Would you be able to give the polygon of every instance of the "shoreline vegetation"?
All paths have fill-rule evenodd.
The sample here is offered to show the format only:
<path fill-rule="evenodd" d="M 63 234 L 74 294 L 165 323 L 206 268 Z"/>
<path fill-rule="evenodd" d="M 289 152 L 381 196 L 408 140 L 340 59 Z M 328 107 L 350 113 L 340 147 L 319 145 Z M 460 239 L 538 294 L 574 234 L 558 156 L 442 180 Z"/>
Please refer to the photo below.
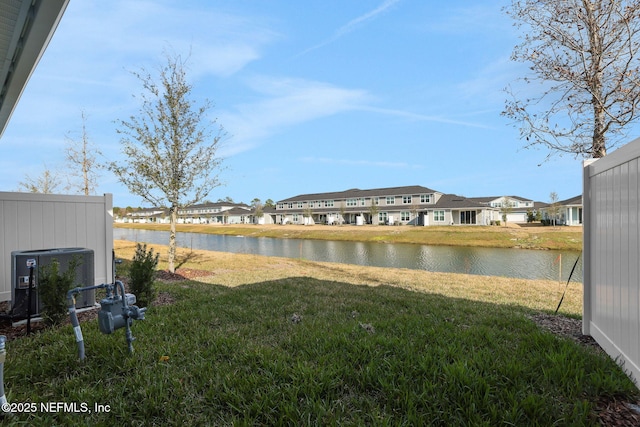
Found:
<path fill-rule="evenodd" d="M 446 297 L 518 307 L 549 313 L 555 311 L 567 283 L 549 280 L 537 280 L 452 273 L 445 273 L 399 268 L 374 267 L 247 254 L 239 254 L 183 248 L 177 248 L 177 275 L 186 279 L 193 279 L 199 282 L 232 287 L 236 287 L 292 278 L 312 279 L 376 287 L 383 285 L 401 288 L 421 293 L 436 294 Z M 574 318 L 581 318 L 583 289 L 581 283 L 570 282 L 559 313 Z M 114 247 L 117 257 L 125 260 L 133 258 L 136 242 L 124 240 L 114 240 Z M 167 269 L 168 245 L 147 244 L 160 256 L 159 270 Z"/>
<path fill-rule="evenodd" d="M 178 232 L 277 238 L 396 243 L 435 245 L 552 250 L 582 251 L 582 227 L 559 226 L 555 227 L 536 224 L 509 224 L 505 226 L 431 226 L 427 227 L 405 226 L 394 226 L 314 225 L 310 226 L 298 225 L 264 225 L 238 224 L 214 225 L 178 224 L 176 228 Z M 132 224 L 114 223 L 114 228 L 124 228 L 169 231 L 169 224 Z"/>
<path fill-rule="evenodd" d="M 193 271 L 198 271 L 198 280 L 232 287 L 291 277 L 312 277 L 320 280 L 339 281 L 353 284 L 374 286 L 385 284 L 421 292 L 434 293 L 449 297 L 500 304 L 513 305 L 550 313 L 555 310 L 567 283 L 550 280 L 536 280 L 452 273 L 445 273 L 396 268 L 371 267 L 295 259 L 178 248 L 177 272 L 188 275 Z M 408 226 L 244 225 L 209 225 L 177 224 L 177 231 L 208 234 L 237 235 L 258 237 L 424 244 L 510 248 L 524 248 L 542 250 L 582 250 L 582 227 L 563 227 L 521 226 L 514 224 L 507 226 L 464 226 L 422 227 Z M 575 318 L 581 318 L 583 291 L 581 283 L 570 282 L 559 313 Z M 116 240 L 114 244 L 118 258 L 130 259 L 135 249 L 135 242 Z M 114 224 L 114 228 L 126 228 L 165 231 L 169 230 L 169 224 Z M 148 245 L 161 255 L 159 269 L 167 269 L 168 245 Z"/>

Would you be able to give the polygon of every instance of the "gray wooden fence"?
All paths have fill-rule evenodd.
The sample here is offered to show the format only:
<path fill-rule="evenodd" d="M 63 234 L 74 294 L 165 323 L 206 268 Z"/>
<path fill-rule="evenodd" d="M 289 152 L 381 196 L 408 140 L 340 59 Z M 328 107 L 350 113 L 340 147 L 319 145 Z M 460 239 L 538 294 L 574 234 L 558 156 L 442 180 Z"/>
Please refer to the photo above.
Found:
<path fill-rule="evenodd" d="M 637 382 L 640 377 L 640 139 L 636 139 L 601 159 L 586 161 L 584 167 L 583 210 L 584 241 L 583 245 L 584 267 L 584 280 L 583 333 L 592 336 L 611 357 L 619 361 L 626 372 Z"/>
<path fill-rule="evenodd" d="M 108 283 L 112 281 L 113 218 L 112 209 L 112 195 L 96 196 L 71 196 L 0 192 L 0 301 L 10 301 L 12 292 L 11 288 L 13 281 L 11 277 L 11 252 L 16 251 L 76 247 L 88 248 L 94 250 L 95 284 Z"/>

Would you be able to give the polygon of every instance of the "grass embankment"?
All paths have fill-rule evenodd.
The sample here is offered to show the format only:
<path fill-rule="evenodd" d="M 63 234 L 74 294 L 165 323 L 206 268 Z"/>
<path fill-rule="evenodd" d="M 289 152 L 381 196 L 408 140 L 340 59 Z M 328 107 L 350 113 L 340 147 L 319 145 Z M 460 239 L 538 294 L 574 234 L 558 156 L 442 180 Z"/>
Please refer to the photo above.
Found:
<path fill-rule="evenodd" d="M 84 402 L 92 410 L 95 404 L 109 405 L 109 413 L 37 413 L 14 415 L 13 421 L 30 425 L 231 425 L 501 425 L 587 425 L 596 423 L 593 404 L 601 397 L 632 398 L 638 390 L 610 358 L 539 329 L 527 316 L 539 309 L 554 310 L 563 287 L 557 283 L 316 263 L 300 260 L 198 251 L 180 251 L 183 269 L 209 270 L 211 275 L 190 281 L 159 283 L 160 290 L 172 294 L 175 304 L 148 309 L 147 320 L 133 325 L 135 354 L 128 355 L 123 329 L 110 336 L 100 334 L 95 322 L 82 325 L 88 360 L 79 365 L 73 332 L 69 326 L 9 342 L 5 374 L 9 402 Z M 571 284 L 564 309 L 568 314 L 579 314 L 580 284 Z M 116 242 L 117 256 L 130 260 L 134 247 L 132 242 Z"/>
<path fill-rule="evenodd" d="M 507 248 L 549 249 L 582 251 L 582 227 L 562 227 L 522 226 L 515 224 L 504 226 L 434 226 L 426 227 L 404 226 L 332 226 L 318 225 L 312 226 L 290 225 L 205 225 L 179 224 L 176 229 L 181 232 L 213 234 L 242 235 L 252 237 L 265 237 L 349 241 L 397 243 L 410 243 L 432 245 L 467 246 Z M 114 224 L 114 227 L 168 231 L 169 224 Z"/>

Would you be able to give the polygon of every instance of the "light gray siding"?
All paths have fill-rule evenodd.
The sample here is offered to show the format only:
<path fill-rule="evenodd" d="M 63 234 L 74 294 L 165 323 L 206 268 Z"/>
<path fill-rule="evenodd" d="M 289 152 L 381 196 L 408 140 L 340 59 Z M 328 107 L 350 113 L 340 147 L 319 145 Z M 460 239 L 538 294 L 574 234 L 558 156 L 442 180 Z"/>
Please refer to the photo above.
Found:
<path fill-rule="evenodd" d="M 0 192 L 0 228 L 2 232 L 0 239 L 0 301 L 7 301 L 11 299 L 11 288 L 13 281 L 11 277 L 11 251 L 17 251 L 74 247 L 88 248 L 94 250 L 95 284 L 112 282 L 113 219 L 112 196 L 108 194 L 101 196 L 70 196 Z"/>

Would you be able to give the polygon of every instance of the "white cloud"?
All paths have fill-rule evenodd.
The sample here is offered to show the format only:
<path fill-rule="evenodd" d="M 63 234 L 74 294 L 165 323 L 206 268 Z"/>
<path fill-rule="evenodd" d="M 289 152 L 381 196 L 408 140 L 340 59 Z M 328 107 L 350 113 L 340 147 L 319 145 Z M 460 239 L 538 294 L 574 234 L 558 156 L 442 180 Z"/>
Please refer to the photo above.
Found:
<path fill-rule="evenodd" d="M 221 115 L 220 122 L 224 124 L 225 129 L 233 136 L 233 142 L 227 149 L 235 153 L 249 149 L 260 139 L 279 132 L 283 129 L 294 125 L 345 112 L 359 109 L 369 101 L 371 97 L 366 91 L 354 89 L 348 89 L 321 82 L 299 79 L 285 78 L 277 79 L 261 77 L 252 79 L 249 84 L 255 91 L 263 95 L 262 99 L 254 103 L 237 105 L 234 110 Z"/>
<path fill-rule="evenodd" d="M 433 15 L 423 28 L 443 34 L 452 34 L 456 35 L 479 31 L 498 35 L 510 30 L 510 23 L 501 9 L 502 1 L 498 2 L 479 2 L 467 7 L 453 6 L 450 8 L 442 8 L 439 14 Z"/>
<path fill-rule="evenodd" d="M 493 127 L 482 123 L 469 121 L 465 121 L 444 116 L 439 116 L 427 115 L 394 109 L 380 108 L 363 106 L 359 108 L 360 110 L 405 118 L 412 121 L 422 121 L 435 122 L 468 127 L 490 129 Z M 477 113 L 479 114 L 483 112 L 473 112 L 475 113 L 466 113 L 465 116 L 473 115 Z"/>
<path fill-rule="evenodd" d="M 63 79 L 69 76 L 62 70 L 74 70 L 73 74 L 115 84 L 114 77 L 127 69 L 137 69 L 141 66 L 153 66 L 160 61 L 163 50 L 167 49 L 183 55 L 191 54 L 190 65 L 194 75 L 209 74 L 225 77 L 236 73 L 250 63 L 261 57 L 261 50 L 280 36 L 267 27 L 260 18 L 241 16 L 218 10 L 190 7 L 181 3 L 163 3 L 144 1 L 110 1 L 106 2 L 72 2 L 50 47 L 48 62 L 60 61 L 65 63 L 53 68 L 52 79 Z"/>
<path fill-rule="evenodd" d="M 346 24 L 335 31 L 331 37 L 324 41 L 302 52 L 301 54 L 305 54 L 309 52 L 325 46 L 334 42 L 340 38 L 350 33 L 364 23 L 373 19 L 400 1 L 401 0 L 385 0 L 381 5 L 374 9 L 350 21 Z"/>

